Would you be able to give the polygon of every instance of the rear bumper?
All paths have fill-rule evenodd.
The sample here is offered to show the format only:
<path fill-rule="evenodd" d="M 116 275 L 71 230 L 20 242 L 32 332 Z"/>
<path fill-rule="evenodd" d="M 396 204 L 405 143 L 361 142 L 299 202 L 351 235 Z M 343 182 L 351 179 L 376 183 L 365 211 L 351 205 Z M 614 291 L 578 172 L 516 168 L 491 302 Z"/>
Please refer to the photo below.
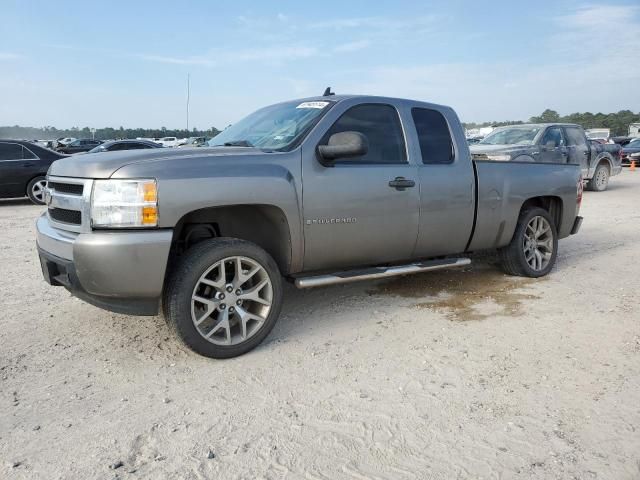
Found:
<path fill-rule="evenodd" d="M 173 230 L 105 232 L 95 232 L 83 234 L 77 234 L 52 228 L 45 213 L 36 223 L 38 250 L 44 278 L 51 285 L 64 287 L 77 297 L 101 308 L 115 312 L 136 315 L 157 315 L 172 237 Z"/>
<path fill-rule="evenodd" d="M 579 231 L 581 227 L 583 219 L 584 218 L 580 216 L 576 216 L 572 228 L 570 232 L 571 235 L 577 234 Z"/>

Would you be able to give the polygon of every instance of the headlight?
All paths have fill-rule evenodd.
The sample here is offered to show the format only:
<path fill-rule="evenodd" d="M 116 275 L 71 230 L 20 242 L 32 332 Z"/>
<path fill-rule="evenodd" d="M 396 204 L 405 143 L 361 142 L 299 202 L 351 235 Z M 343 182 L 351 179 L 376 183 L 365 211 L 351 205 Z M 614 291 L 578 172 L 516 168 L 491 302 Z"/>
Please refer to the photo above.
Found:
<path fill-rule="evenodd" d="M 156 180 L 151 179 L 143 180 L 96 180 L 93 185 L 93 190 L 91 200 L 91 212 L 92 226 L 96 228 L 125 228 L 154 227 L 158 225 L 157 188 Z"/>
<path fill-rule="evenodd" d="M 511 159 L 511 155 L 505 154 L 487 154 L 487 158 L 490 160 L 497 161 L 510 161 Z"/>

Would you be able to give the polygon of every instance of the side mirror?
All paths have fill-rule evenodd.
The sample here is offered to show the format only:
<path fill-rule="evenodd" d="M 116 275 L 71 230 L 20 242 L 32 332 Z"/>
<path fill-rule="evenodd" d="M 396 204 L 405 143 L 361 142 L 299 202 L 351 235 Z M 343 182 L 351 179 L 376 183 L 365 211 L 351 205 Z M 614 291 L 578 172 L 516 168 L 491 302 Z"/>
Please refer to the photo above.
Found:
<path fill-rule="evenodd" d="M 368 152 L 368 141 L 365 135 L 354 131 L 347 131 L 334 134 L 330 137 L 327 145 L 320 145 L 317 147 L 319 155 L 324 165 L 331 165 L 336 159 L 356 157 L 364 155 Z"/>

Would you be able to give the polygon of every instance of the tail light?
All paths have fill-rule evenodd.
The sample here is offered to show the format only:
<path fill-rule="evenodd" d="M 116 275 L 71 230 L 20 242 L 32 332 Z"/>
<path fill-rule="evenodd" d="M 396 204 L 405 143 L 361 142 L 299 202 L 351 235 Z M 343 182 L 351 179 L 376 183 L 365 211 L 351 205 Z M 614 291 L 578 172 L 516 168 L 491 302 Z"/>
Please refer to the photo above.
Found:
<path fill-rule="evenodd" d="M 577 205 L 580 206 L 582 201 L 583 191 L 584 186 L 583 185 L 583 178 L 581 174 L 580 176 L 577 185 Z"/>

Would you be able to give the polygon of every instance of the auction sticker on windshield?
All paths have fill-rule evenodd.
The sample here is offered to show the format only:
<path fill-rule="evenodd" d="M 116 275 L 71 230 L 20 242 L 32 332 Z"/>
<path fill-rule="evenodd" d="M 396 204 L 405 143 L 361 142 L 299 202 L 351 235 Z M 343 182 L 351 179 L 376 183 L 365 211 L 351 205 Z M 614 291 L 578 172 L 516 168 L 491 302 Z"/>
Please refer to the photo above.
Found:
<path fill-rule="evenodd" d="M 329 104 L 329 102 L 321 101 L 312 101 L 308 102 L 304 102 L 295 107 L 299 109 L 304 108 L 308 108 L 321 109 L 325 107 Z"/>

